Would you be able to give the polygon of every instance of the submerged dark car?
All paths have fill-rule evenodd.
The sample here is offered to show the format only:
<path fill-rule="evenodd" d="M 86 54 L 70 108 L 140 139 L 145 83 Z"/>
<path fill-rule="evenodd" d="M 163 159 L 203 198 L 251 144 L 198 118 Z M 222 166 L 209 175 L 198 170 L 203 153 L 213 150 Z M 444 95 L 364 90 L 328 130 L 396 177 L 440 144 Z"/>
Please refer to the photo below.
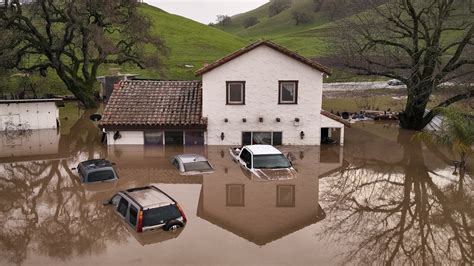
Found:
<path fill-rule="evenodd" d="M 170 196 L 155 186 L 147 186 L 145 187 L 135 188 L 122 191 L 114 195 L 105 205 L 112 205 L 114 210 L 118 215 L 127 224 L 136 232 L 140 232 L 153 231 L 158 229 L 162 229 L 166 231 L 175 231 L 184 226 L 187 221 L 185 214 L 179 204 Z"/>
<path fill-rule="evenodd" d="M 95 159 L 78 163 L 77 170 L 82 182 L 85 183 L 91 183 L 102 182 L 115 181 L 119 179 L 113 167 L 112 163 L 104 159 Z"/>

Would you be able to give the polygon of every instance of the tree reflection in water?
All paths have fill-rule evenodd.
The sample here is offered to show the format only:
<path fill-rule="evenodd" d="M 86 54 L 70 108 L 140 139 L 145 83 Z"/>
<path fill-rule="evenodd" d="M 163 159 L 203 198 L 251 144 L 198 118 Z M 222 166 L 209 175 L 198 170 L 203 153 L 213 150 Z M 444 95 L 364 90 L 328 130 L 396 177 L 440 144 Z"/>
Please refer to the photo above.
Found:
<path fill-rule="evenodd" d="M 358 158 L 338 174 L 321 181 L 321 204 L 328 214 L 327 228 L 320 235 L 332 239 L 342 245 L 346 244 L 345 262 L 370 264 L 374 263 L 443 264 L 474 264 L 473 228 L 474 208 L 472 179 L 462 172 L 459 177 L 454 176 L 446 177 L 431 169 L 432 162 L 425 161 L 422 143 L 413 140 L 410 132 L 400 131 L 398 142 L 403 150 L 402 159 L 396 162 L 386 162 L 381 158 L 374 159 Z"/>
<path fill-rule="evenodd" d="M 67 135 L 62 135 L 60 141 L 60 154 L 63 159 L 46 161 L 31 161 L 0 164 L 0 252 L 1 260 L 16 264 L 20 264 L 26 259 L 28 250 L 32 250 L 63 261 L 74 255 L 96 254 L 105 251 L 107 242 L 118 242 L 126 238 L 122 223 L 117 219 L 111 219 L 111 211 L 107 208 L 103 208 L 97 198 L 104 198 L 110 195 L 100 195 L 92 200 L 76 176 L 69 169 L 76 166 L 79 160 L 102 156 L 103 151 L 100 147 L 100 137 L 92 122 L 87 119 L 92 111 L 83 114 L 82 118 L 78 120 Z"/>

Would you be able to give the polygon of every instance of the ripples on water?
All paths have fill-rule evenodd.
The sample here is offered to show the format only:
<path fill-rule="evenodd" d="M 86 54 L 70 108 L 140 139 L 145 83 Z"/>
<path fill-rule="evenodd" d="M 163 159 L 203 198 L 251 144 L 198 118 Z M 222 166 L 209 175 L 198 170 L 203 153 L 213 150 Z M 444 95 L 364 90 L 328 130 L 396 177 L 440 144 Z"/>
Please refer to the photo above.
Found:
<path fill-rule="evenodd" d="M 12 139 L 1 135 L 0 167 L 0 262 L 10 264 L 147 264 L 151 263 L 174 264 L 246 264 L 250 263 L 287 264 L 376 264 L 395 263 L 434 264 L 473 263 L 473 222 L 474 210 L 472 172 L 473 161 L 469 162 L 466 174 L 455 170 L 449 155 L 442 149 L 412 140 L 412 133 L 398 129 L 394 124 L 359 124 L 346 131 L 346 146 L 300 147 L 281 147 L 291 157 L 298 174 L 296 180 L 260 181 L 231 161 L 227 147 L 124 147 L 108 148 L 101 145 L 99 132 L 86 113 L 72 127 L 67 134 L 45 130 Z M 102 206 L 102 201 L 111 197 L 116 191 L 155 183 L 182 203 L 188 218 L 188 224 L 181 232 L 138 235 L 130 231 L 109 208 Z M 121 180 L 111 184 L 83 185 L 72 169 L 82 160 L 105 157 L 114 162 Z M 199 153 L 207 156 L 216 170 L 213 174 L 201 176 L 180 176 L 167 159 L 179 153 Z"/>

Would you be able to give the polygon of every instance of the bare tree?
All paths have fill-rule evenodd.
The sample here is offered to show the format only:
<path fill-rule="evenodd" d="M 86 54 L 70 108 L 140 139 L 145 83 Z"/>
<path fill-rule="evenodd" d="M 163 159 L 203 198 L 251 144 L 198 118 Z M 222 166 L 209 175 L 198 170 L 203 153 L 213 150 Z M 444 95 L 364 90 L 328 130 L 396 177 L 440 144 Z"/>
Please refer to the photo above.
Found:
<path fill-rule="evenodd" d="M 244 20 L 243 25 L 246 29 L 247 28 L 251 27 L 259 23 L 259 21 L 257 17 L 253 16 L 251 16 Z"/>
<path fill-rule="evenodd" d="M 319 12 L 321 9 L 325 1 L 326 0 L 313 0 L 313 5 L 314 7 L 313 11 L 315 12 Z"/>
<path fill-rule="evenodd" d="M 407 87 L 408 98 L 405 108 L 400 117 L 400 123 L 403 128 L 418 130 L 423 129 L 431 120 L 436 115 L 435 108 L 425 116 L 427 105 L 434 90 L 440 85 L 446 82 L 458 80 L 462 77 L 474 75 L 474 60 L 469 50 L 473 48 L 474 20 L 472 9 L 469 13 L 467 1 L 453 0 L 431 0 L 427 1 L 405 0 L 390 0 L 386 3 L 381 5 L 374 4 L 370 12 L 366 12 L 344 22 L 341 29 L 342 34 L 338 37 L 340 45 L 337 53 L 346 55 L 345 66 L 362 75 L 369 75 L 380 76 L 401 80 Z M 437 107 L 444 107 L 461 100 L 474 97 L 473 87 L 440 103 Z"/>
<path fill-rule="evenodd" d="M 216 23 L 221 26 L 228 26 L 232 24 L 232 20 L 230 16 L 226 15 L 217 15 Z"/>
<path fill-rule="evenodd" d="M 413 135 L 408 132 L 400 132 L 399 141 L 403 148 L 402 159 L 387 161 L 382 158 L 359 157 L 351 158 L 349 166 L 334 177 L 322 180 L 324 189 L 319 203 L 327 207 L 325 210 L 330 220 L 322 235 L 347 244 L 346 261 L 357 264 L 443 264 L 469 265 L 474 262 L 474 236 L 472 230 L 473 209 L 472 184 L 465 181 L 463 172 L 458 181 L 452 181 L 447 184 L 439 181 L 444 179 L 426 166 L 422 145 L 419 141 L 412 141 Z"/>
<path fill-rule="evenodd" d="M 118 64 L 131 63 L 141 67 L 147 65 L 160 66 L 160 58 L 164 53 L 166 49 L 160 38 L 150 35 L 150 22 L 138 12 L 139 4 L 134 0 L 117 1 L 109 0 L 94 1 L 90 0 L 65 1 L 57 0 L 39 0 L 28 5 L 22 5 L 19 0 L 10 0 L 0 12 L 0 33 L 4 41 L 0 43 L 0 64 L 7 68 L 15 68 L 23 72 L 38 72 L 45 77 L 48 70 L 52 69 L 68 88 L 88 109 L 96 106 L 93 96 L 93 92 L 97 74 L 101 65 L 106 64 Z M 144 44 L 150 44 L 156 48 L 155 56 L 148 56 L 145 61 Z"/>
<path fill-rule="evenodd" d="M 307 12 L 301 11 L 293 11 L 292 13 L 292 17 L 295 21 L 297 26 L 298 25 L 308 23 L 312 21 L 313 17 L 309 14 Z"/>

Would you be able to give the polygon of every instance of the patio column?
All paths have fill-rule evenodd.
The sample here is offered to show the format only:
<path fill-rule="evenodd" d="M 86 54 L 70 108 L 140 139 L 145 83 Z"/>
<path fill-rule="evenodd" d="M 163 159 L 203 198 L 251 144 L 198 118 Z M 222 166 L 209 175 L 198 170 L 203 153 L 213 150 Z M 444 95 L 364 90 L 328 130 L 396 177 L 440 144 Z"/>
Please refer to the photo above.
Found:
<path fill-rule="evenodd" d="M 344 125 L 341 129 L 340 127 L 340 146 L 343 146 L 344 144 L 344 128 L 345 130 Z"/>

